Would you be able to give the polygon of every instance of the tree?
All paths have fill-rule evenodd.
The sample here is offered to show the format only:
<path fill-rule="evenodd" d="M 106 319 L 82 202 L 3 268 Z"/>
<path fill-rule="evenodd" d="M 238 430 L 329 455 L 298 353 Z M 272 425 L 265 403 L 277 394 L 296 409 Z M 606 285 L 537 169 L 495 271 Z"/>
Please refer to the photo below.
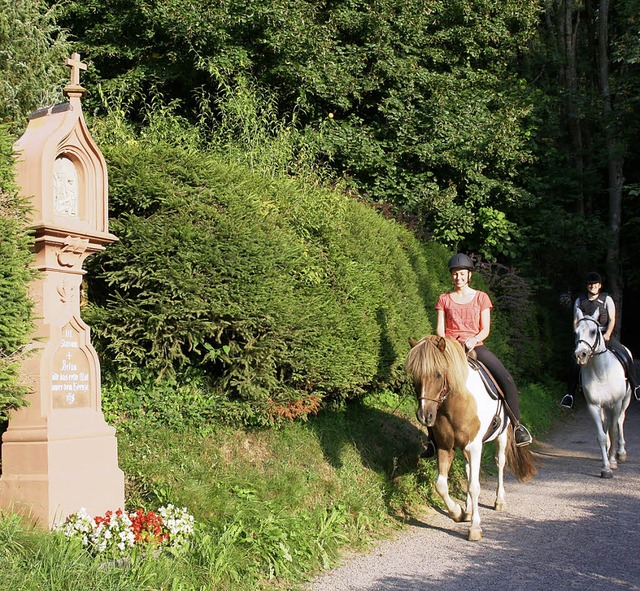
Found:
<path fill-rule="evenodd" d="M 205 0 L 169 0 L 159 3 L 142 0 L 72 0 L 66 5 L 64 22 L 78 39 L 84 54 L 93 61 L 93 75 L 104 95 L 136 120 L 142 98 L 150 91 L 180 102 L 192 118 L 209 119 L 221 116 L 215 107 L 244 80 L 250 79 L 275 96 L 283 120 L 296 120 L 305 131 L 308 143 L 362 195 L 371 201 L 385 203 L 421 218 L 426 231 L 449 245 L 462 245 L 491 257 L 512 255 L 517 248 L 519 229 L 513 220 L 514 211 L 532 206 L 537 199 L 523 188 L 519 172 L 531 159 L 530 96 L 515 67 L 538 22 L 538 3 L 532 0 L 440 0 L 426 4 L 421 0 L 335 0 L 323 3 L 288 0 L 257 0 L 209 2 Z"/>
<path fill-rule="evenodd" d="M 58 10 L 55 6 L 49 9 L 45 0 L 0 0 L 0 123 L 10 123 L 9 129 L 15 133 L 24 128 L 27 115 L 38 107 L 48 106 L 60 99 L 65 76 L 64 60 L 70 52 L 65 34 L 56 23 Z"/>
<path fill-rule="evenodd" d="M 622 296 L 622 285 L 621 270 L 619 262 L 620 248 L 620 236 L 622 205 L 624 151 L 621 145 L 621 138 L 616 130 L 610 86 L 609 61 L 609 0 L 600 0 L 598 14 L 598 59 L 599 85 L 602 103 L 602 112 L 607 151 L 607 170 L 609 201 L 608 216 L 610 239 L 607 255 L 606 264 L 609 283 L 608 288 L 618 305 L 616 333 L 619 337 L 621 322 Z"/>

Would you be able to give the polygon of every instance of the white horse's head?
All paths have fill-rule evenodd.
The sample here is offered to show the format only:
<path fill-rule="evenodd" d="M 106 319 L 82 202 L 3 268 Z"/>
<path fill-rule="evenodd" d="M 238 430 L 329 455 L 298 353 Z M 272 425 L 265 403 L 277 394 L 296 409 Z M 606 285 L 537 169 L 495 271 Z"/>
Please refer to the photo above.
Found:
<path fill-rule="evenodd" d="M 600 310 L 598 309 L 591 315 L 584 314 L 579 308 L 576 312 L 575 340 L 576 344 L 574 353 L 578 364 L 585 365 L 593 354 L 600 352 L 606 349 L 599 322 Z"/>

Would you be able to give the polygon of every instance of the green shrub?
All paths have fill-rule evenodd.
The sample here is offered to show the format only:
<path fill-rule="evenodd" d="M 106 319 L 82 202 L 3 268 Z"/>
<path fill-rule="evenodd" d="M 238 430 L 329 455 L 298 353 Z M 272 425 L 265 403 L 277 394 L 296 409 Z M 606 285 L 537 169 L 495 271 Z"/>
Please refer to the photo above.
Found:
<path fill-rule="evenodd" d="M 242 421 L 261 423 L 308 414 L 324 399 L 351 398 L 369 389 L 401 383 L 408 338 L 432 331 L 428 312 L 433 306 L 429 267 L 445 268 L 445 250 L 432 246 L 425 250 L 405 228 L 384 218 L 369 207 L 335 191 L 308 188 L 290 179 L 265 178 L 243 167 L 226 164 L 210 154 L 161 142 L 131 141 L 103 148 L 110 167 L 111 229 L 121 240 L 88 261 L 90 305 L 86 313 L 108 382 L 133 385 L 168 380 L 199 385 L 218 403 L 220 415 L 228 418 L 228 402 L 232 400 Z"/>
<path fill-rule="evenodd" d="M 30 268 L 32 257 L 29 250 L 31 241 L 26 232 L 27 214 L 27 207 L 24 199 L 20 198 L 15 183 L 14 156 L 12 148 L 12 139 L 5 126 L 0 128 L 0 235 L 2 239 L 0 243 L 0 307 L 0 420 L 6 420 L 9 409 L 15 409 L 25 404 L 26 387 L 20 383 L 18 376 L 19 363 L 23 355 L 23 348 L 26 344 L 33 329 L 31 314 L 32 305 L 27 292 L 27 283 L 33 276 L 33 272 Z"/>

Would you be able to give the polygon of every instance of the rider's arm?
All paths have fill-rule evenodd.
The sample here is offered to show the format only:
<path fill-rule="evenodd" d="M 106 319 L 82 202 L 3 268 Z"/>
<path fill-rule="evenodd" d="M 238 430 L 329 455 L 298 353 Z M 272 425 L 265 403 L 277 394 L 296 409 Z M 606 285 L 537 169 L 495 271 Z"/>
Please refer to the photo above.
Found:
<path fill-rule="evenodd" d="M 441 337 L 445 337 L 445 312 L 441 309 L 437 309 L 437 321 L 436 334 Z"/>
<path fill-rule="evenodd" d="M 491 320 L 491 308 L 487 307 L 482 310 L 480 315 L 479 324 L 480 330 L 475 337 L 471 337 L 465 341 L 465 346 L 467 350 L 472 350 L 476 346 L 478 342 L 482 342 L 489 336 Z"/>
<path fill-rule="evenodd" d="M 605 331 L 603 335 L 605 340 L 605 341 L 609 341 L 613 332 L 615 326 L 616 318 L 616 310 L 615 305 L 611 297 L 607 296 L 605 300 L 605 306 L 607 310 L 609 318 L 608 324 Z"/>

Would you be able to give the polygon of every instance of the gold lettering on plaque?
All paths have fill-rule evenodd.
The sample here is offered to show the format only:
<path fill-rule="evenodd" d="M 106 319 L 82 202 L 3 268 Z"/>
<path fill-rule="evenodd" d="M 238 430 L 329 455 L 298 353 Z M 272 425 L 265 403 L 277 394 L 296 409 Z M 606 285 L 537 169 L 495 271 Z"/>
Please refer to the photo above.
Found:
<path fill-rule="evenodd" d="M 51 388 L 54 408 L 78 408 L 90 406 L 90 369 L 88 356 L 80 347 L 80 333 L 68 323 L 61 331 L 58 347 L 53 356 L 51 371 Z"/>

